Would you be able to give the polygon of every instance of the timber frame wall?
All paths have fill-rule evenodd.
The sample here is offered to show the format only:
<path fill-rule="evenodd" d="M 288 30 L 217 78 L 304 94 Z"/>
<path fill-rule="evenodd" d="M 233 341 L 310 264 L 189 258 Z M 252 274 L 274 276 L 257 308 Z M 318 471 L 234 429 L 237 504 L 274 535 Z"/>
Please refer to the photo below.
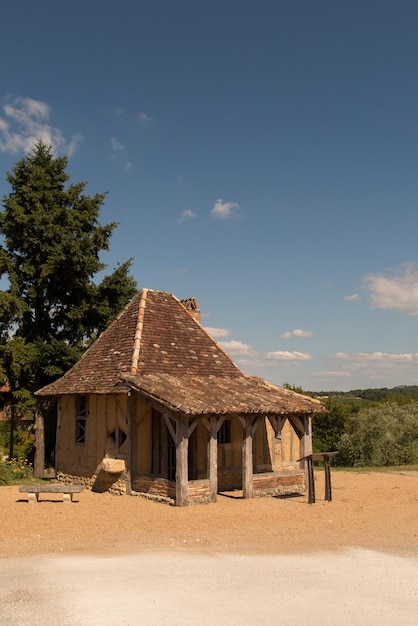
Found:
<path fill-rule="evenodd" d="M 98 474 L 103 458 L 108 457 L 124 460 L 126 469 L 124 476 L 127 493 L 135 493 L 185 506 L 192 502 L 216 502 L 218 491 L 229 488 L 242 488 L 244 499 L 270 494 L 300 492 L 304 489 L 305 481 L 304 468 L 296 460 L 312 453 L 311 420 L 309 415 L 266 416 L 238 415 L 188 417 L 182 414 L 170 412 L 156 402 L 145 400 L 139 393 L 132 391 L 128 394 L 106 395 L 89 394 L 85 439 L 84 444 L 76 443 L 76 396 L 64 396 L 59 399 L 56 456 L 56 470 L 63 476 L 94 478 Z M 153 473 L 153 445 L 153 415 L 160 414 L 166 429 L 166 444 L 171 446 L 175 461 L 175 475 L 170 475 L 167 460 L 161 461 L 158 472 Z M 218 434 L 225 420 L 231 420 L 232 436 L 230 444 L 218 443 Z"/>

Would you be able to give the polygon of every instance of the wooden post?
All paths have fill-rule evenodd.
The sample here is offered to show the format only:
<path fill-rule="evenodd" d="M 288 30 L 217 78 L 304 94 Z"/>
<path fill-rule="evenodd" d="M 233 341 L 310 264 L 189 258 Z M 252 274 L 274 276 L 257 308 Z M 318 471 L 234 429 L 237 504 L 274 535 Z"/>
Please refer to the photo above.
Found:
<path fill-rule="evenodd" d="M 34 476 L 38 478 L 44 478 L 45 464 L 45 453 L 44 430 L 44 419 L 40 411 L 38 409 L 35 414 L 35 447 L 34 470 Z"/>
<path fill-rule="evenodd" d="M 311 418 L 310 415 L 306 415 L 302 418 L 303 422 L 303 432 L 300 438 L 300 457 L 302 458 L 311 455 L 313 450 L 312 445 Z M 304 469 L 305 473 L 305 485 L 309 485 L 313 480 L 313 467 L 310 468 L 308 463 L 305 461 L 301 461 L 301 469 Z M 313 497 L 315 498 L 315 494 Z"/>
<path fill-rule="evenodd" d="M 330 468 L 330 460 L 329 456 L 324 456 L 325 476 L 325 500 L 330 501 L 332 500 L 331 477 Z"/>
<path fill-rule="evenodd" d="M 182 416 L 177 418 L 176 423 L 176 506 L 186 506 L 188 503 L 188 423 L 185 417 Z"/>
<path fill-rule="evenodd" d="M 136 412 L 136 393 L 132 390 L 128 393 L 127 402 L 127 444 L 126 467 L 126 493 L 131 496 L 132 490 L 132 478 L 133 456 L 133 449 L 137 447 L 137 442 L 133 445 L 132 439 L 135 432 L 136 434 L 136 429 L 134 428 Z"/>
<path fill-rule="evenodd" d="M 310 454 L 305 461 L 307 465 L 308 487 L 308 503 L 310 504 L 315 503 L 316 498 L 315 493 L 315 484 L 314 473 L 313 460 Z"/>
<path fill-rule="evenodd" d="M 218 422 L 216 415 L 210 418 L 208 450 L 208 474 L 209 480 L 210 502 L 217 502 L 218 482 L 218 464 L 217 460 L 218 450 L 217 442 Z"/>
<path fill-rule="evenodd" d="M 243 498 L 248 499 L 253 497 L 253 449 L 252 426 L 251 419 L 246 416 L 243 433 L 242 456 L 242 471 L 243 473 L 242 478 Z"/>
<path fill-rule="evenodd" d="M 312 440 L 311 423 L 311 419 L 310 415 L 305 415 L 303 418 L 303 426 L 304 428 L 302 436 L 300 440 L 301 444 L 300 457 L 304 457 L 312 454 Z"/>

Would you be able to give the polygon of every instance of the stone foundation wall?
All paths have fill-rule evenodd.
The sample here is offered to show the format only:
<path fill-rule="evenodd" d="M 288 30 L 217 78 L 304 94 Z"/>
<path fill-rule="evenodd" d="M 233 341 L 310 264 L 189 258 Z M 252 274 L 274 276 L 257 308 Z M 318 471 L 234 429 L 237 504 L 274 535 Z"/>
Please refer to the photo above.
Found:
<path fill-rule="evenodd" d="M 283 495 L 295 493 L 304 493 L 305 489 L 305 476 L 303 471 L 296 471 L 292 473 L 275 473 L 255 474 L 253 477 L 253 493 L 254 497 L 259 497 L 277 495 Z"/>
<path fill-rule="evenodd" d="M 161 477 L 153 478 L 141 476 L 142 477 L 135 477 L 133 481 L 133 489 L 136 495 L 162 502 L 167 502 L 175 505 L 176 491 L 175 483 Z M 206 503 L 210 502 L 209 482 L 206 478 L 205 480 L 197 480 L 189 481 L 188 490 L 189 503 Z"/>
<path fill-rule="evenodd" d="M 253 479 L 253 497 L 258 497 L 299 493 L 305 493 L 305 477 L 302 471 L 254 474 Z M 154 500 L 174 504 L 176 495 L 175 483 L 163 478 L 142 477 L 135 477 L 132 486 L 133 494 Z M 188 495 L 190 504 L 197 503 L 210 503 L 209 481 L 207 479 L 199 480 L 189 481 Z M 90 477 L 73 475 L 57 471 L 57 480 L 69 484 L 79 484 L 90 490 L 94 488 L 97 478 L 97 473 Z M 123 474 L 112 483 L 107 490 L 114 495 L 123 495 L 127 494 L 126 483 L 126 475 Z M 236 474 L 228 475 L 228 488 L 219 487 L 219 491 L 242 489 L 241 473 L 237 472 Z M 234 480 L 237 486 L 233 488 Z"/>
<path fill-rule="evenodd" d="M 171 504 L 175 504 L 175 483 L 166 479 L 158 477 L 159 478 L 153 478 L 142 476 L 133 478 L 132 488 L 136 495 L 140 495 L 158 501 L 167 502 Z"/>
<path fill-rule="evenodd" d="M 92 490 L 97 479 L 98 474 L 94 474 L 90 477 L 73 475 L 62 472 L 57 472 L 56 477 L 57 479 L 65 484 L 74 484 L 83 485 L 87 489 Z M 111 484 L 107 490 L 114 495 L 125 495 L 127 490 L 126 487 L 126 475 L 124 474 L 118 477 L 115 476 L 115 481 Z"/>
<path fill-rule="evenodd" d="M 209 481 L 206 479 L 203 480 L 197 480 L 189 481 L 188 491 L 189 501 L 191 503 L 210 503 L 210 496 Z"/>

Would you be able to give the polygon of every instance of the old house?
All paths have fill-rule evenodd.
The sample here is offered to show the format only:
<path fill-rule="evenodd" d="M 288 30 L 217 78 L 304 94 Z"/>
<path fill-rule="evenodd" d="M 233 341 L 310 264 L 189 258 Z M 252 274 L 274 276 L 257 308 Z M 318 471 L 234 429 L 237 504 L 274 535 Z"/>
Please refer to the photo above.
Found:
<path fill-rule="evenodd" d="M 224 351 L 200 324 L 198 307 L 194 298 L 182 301 L 169 293 L 142 288 L 119 316 L 64 376 L 37 392 L 37 396 L 56 396 L 58 401 L 56 468 L 61 479 L 88 483 L 94 490 L 109 486 L 125 493 L 137 493 L 183 506 L 192 502 L 215 502 L 218 491 L 242 489 L 245 498 L 262 495 L 303 491 L 304 473 L 297 459 L 311 452 L 311 415 L 326 411 L 316 400 L 270 384 L 261 379 L 243 374 Z"/>

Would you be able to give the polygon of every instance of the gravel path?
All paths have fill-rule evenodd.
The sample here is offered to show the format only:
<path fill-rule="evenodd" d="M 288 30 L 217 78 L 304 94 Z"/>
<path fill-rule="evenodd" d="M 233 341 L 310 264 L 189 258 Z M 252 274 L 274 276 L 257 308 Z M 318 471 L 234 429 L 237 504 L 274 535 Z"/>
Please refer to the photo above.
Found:
<path fill-rule="evenodd" d="M 84 491 L 73 504 L 62 504 L 60 496 L 46 496 L 37 504 L 30 505 L 16 487 L 0 487 L 0 624 L 26 625 L 51 624 L 62 626 L 124 624 L 229 624 L 313 624 L 411 625 L 416 623 L 418 603 L 418 477 L 412 474 L 358 473 L 333 471 L 333 502 L 323 502 L 323 473 L 316 472 L 317 504 L 308 505 L 305 497 L 243 500 L 238 492 L 220 496 L 216 504 L 175 508 L 132 497 L 118 497 Z"/>

